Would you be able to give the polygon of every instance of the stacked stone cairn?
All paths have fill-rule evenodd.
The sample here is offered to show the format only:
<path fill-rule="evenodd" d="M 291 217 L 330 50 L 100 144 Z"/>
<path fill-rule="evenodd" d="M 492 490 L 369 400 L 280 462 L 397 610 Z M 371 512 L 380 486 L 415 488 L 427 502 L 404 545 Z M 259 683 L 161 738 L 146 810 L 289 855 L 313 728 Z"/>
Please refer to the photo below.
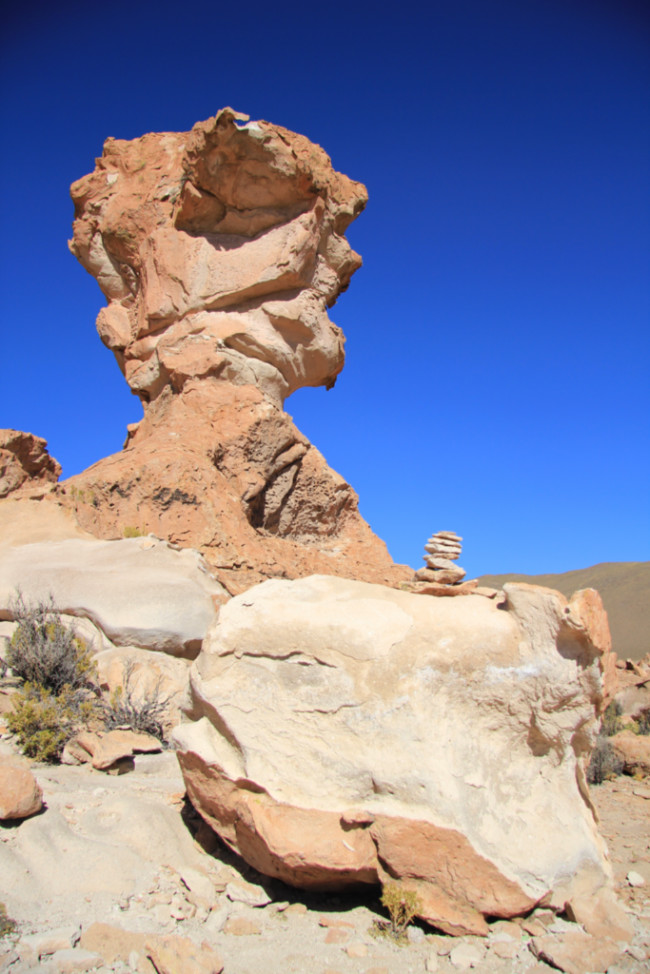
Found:
<path fill-rule="evenodd" d="M 415 573 L 415 580 L 422 582 L 433 582 L 445 585 L 458 585 L 466 575 L 466 571 L 455 563 L 459 557 L 462 549 L 462 538 L 452 531 L 440 531 L 430 537 L 425 545 L 425 554 L 424 559 L 426 566 Z"/>

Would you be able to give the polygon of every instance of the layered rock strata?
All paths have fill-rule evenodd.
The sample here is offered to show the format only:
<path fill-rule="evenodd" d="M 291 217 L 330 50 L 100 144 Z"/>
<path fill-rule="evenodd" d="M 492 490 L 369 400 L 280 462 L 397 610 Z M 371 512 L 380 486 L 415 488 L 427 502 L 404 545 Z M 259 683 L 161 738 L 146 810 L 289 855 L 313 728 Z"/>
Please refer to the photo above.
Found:
<path fill-rule="evenodd" d="M 115 356 L 130 387 L 143 403 L 145 418 L 131 429 L 123 452 L 101 461 L 65 484 L 65 495 L 83 528 L 103 538 L 120 536 L 125 525 L 134 525 L 177 543 L 200 548 L 230 592 L 272 575 L 299 576 L 316 570 L 387 582 L 407 577 L 358 513 L 356 494 L 299 432 L 281 406 L 288 395 L 302 386 L 333 386 L 344 360 L 342 333 L 326 313 L 362 262 L 343 237 L 348 224 L 365 208 L 366 188 L 335 171 L 322 148 L 283 128 L 225 109 L 186 133 L 149 134 L 132 141 L 108 139 L 94 172 L 72 185 L 75 219 L 71 250 L 98 282 L 109 302 L 96 319 L 100 337 Z"/>
<path fill-rule="evenodd" d="M 506 586 L 506 605 L 473 594 L 461 599 L 426 599 L 400 590 L 316 575 L 299 581 L 271 580 L 224 604 L 191 671 L 191 720 L 174 731 L 178 754 L 191 802 L 228 845 L 259 871 L 304 888 L 335 888 L 357 883 L 397 882 L 417 892 L 419 916 L 448 933 L 486 934 L 486 917 L 513 917 L 541 904 L 620 917 L 611 892 L 611 873 L 584 779 L 603 703 L 603 676 L 611 653 L 607 620 L 596 591 L 584 590 L 569 601 L 555 591 L 521 584 Z"/>

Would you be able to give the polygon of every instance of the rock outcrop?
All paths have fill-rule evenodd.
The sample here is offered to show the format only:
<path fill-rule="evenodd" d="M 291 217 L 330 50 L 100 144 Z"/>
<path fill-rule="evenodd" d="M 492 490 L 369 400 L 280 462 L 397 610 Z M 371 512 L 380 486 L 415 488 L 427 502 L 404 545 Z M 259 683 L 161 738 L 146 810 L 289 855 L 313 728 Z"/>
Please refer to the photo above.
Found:
<path fill-rule="evenodd" d="M 302 386 L 333 386 L 344 362 L 342 333 L 326 314 L 362 262 L 343 236 L 348 225 L 362 210 L 368 197 L 363 186 L 334 171 L 325 152 L 304 137 L 225 108 L 187 133 L 149 134 L 130 142 L 108 139 L 94 172 L 72 185 L 75 219 L 71 250 L 98 282 L 109 302 L 96 319 L 99 335 L 114 353 L 128 383 L 144 405 L 145 418 L 131 429 L 123 452 L 101 461 L 66 483 L 66 496 L 82 527 L 103 538 L 119 536 L 128 524 L 183 545 L 200 548 L 231 593 L 269 576 L 295 577 L 317 571 L 392 583 L 407 577 L 359 515 L 355 493 L 298 431 L 281 407 L 287 395 Z"/>
<path fill-rule="evenodd" d="M 191 671 L 191 720 L 173 732 L 190 800 L 226 843 L 258 870 L 299 887 L 334 888 L 354 883 L 398 882 L 417 891 L 420 916 L 445 932 L 486 934 L 486 917 L 514 917 L 540 904 L 586 912 L 605 902 L 610 916 L 615 916 L 606 851 L 597 829 L 584 777 L 603 704 L 603 674 L 611 649 L 606 617 L 596 591 L 582 590 L 569 601 L 555 591 L 521 584 L 506 586 L 506 605 L 474 594 L 460 599 L 432 599 L 382 586 L 318 576 L 291 582 L 272 579 L 225 604 Z"/>
<path fill-rule="evenodd" d="M 0 499 L 28 484 L 56 483 L 61 473 L 61 465 L 47 452 L 47 443 L 44 439 L 25 432 L 9 429 L 0 429 Z"/>

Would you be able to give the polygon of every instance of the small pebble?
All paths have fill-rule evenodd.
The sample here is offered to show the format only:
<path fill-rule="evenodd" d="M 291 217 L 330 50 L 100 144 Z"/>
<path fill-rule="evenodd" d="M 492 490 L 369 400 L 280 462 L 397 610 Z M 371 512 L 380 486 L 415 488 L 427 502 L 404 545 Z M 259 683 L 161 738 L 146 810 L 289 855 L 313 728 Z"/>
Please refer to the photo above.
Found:
<path fill-rule="evenodd" d="M 639 873 L 635 871 L 630 871 L 627 875 L 627 881 L 630 886 L 635 887 L 640 887 L 645 885 L 645 880 L 643 876 Z"/>
<path fill-rule="evenodd" d="M 360 942 L 355 942 L 346 947 L 346 952 L 350 958 L 361 958 L 367 956 L 368 950 L 366 945 Z"/>
<path fill-rule="evenodd" d="M 301 903 L 294 903 L 289 905 L 284 912 L 288 915 L 303 915 L 307 913 L 307 908 L 305 904 Z"/>

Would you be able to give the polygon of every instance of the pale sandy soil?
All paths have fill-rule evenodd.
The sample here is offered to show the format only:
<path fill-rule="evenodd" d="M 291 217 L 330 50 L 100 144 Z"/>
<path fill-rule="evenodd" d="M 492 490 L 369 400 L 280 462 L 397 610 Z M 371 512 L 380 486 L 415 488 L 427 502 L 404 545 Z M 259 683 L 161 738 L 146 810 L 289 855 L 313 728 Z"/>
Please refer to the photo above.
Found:
<path fill-rule="evenodd" d="M 34 818 L 0 827 L 0 898 L 19 925 L 16 935 L 0 941 L 0 971 L 21 974 L 87 969 L 104 973 L 151 970 L 145 957 L 132 953 L 130 963 L 91 961 L 77 948 L 72 954 L 37 957 L 34 935 L 59 929 L 76 941 L 75 928 L 85 929 L 98 920 L 126 930 L 151 934 L 173 933 L 209 943 L 220 953 L 226 974 L 415 974 L 462 971 L 456 949 L 463 943 L 477 947 L 474 970 L 491 974 L 551 971 L 532 955 L 529 935 L 516 924 L 495 924 L 489 938 L 450 938 L 418 926 L 411 928 L 411 941 L 403 948 L 372 936 L 372 922 L 383 915 L 374 891 L 352 896 L 304 895 L 279 883 L 267 883 L 215 842 L 209 854 L 200 844 L 211 846 L 194 812 L 183 800 L 183 783 L 173 753 L 137 757 L 135 771 L 115 778 L 87 767 L 31 766 L 44 791 L 48 809 Z M 631 948 L 610 967 L 611 974 L 648 974 L 650 960 L 650 785 L 621 777 L 591 789 L 610 849 L 620 897 L 634 918 L 637 933 Z M 646 886 L 632 888 L 626 878 L 631 869 L 645 877 Z M 251 906 L 238 898 L 271 899 L 265 906 Z M 0 750 L 14 749 L 6 736 L 0 743 Z M 195 974 L 189 967 L 177 974 Z M 555 921 L 561 932 L 564 921 Z"/>

